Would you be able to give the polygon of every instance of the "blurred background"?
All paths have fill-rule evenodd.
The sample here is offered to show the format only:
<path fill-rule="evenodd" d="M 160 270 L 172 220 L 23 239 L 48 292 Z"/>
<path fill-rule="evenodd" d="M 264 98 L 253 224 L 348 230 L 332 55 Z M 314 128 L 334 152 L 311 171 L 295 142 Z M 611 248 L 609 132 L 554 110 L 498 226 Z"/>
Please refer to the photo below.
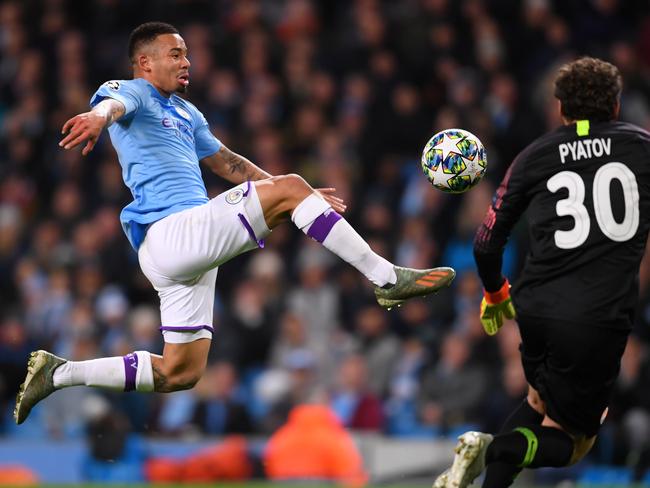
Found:
<path fill-rule="evenodd" d="M 354 434 L 370 483 L 431 475 L 451 459 L 450 440 L 468 428 L 495 431 L 525 395 L 526 384 L 519 360 L 517 328 L 508 323 L 495 338 L 486 337 L 477 316 L 482 291 L 472 262 L 472 240 L 495 188 L 514 156 L 533 140 L 559 124 L 551 83 L 557 66 L 585 53 L 615 62 L 624 76 L 621 118 L 650 130 L 650 7 L 645 0 L 155 0 L 0 0 L 0 480 L 83 481 L 183 480 L 177 460 L 203 449 L 240 455 L 244 467 L 235 474 L 201 472 L 205 480 L 264 478 L 265 446 L 295 407 L 308 403 L 326 406 Z M 405 267 L 453 266 L 459 272 L 452 288 L 428 300 L 414 300 L 391 313 L 380 309 L 362 276 L 289 225 L 274 230 L 265 249 L 241 256 L 220 268 L 215 299 L 215 332 L 208 370 L 194 390 L 167 395 L 115 394 L 75 387 L 53 395 L 35 409 L 27 423 L 17 428 L 10 417 L 29 351 L 42 347 L 73 360 L 120 355 L 136 350 L 162 351 L 157 295 L 143 275 L 119 224 L 118 211 L 131 200 L 114 151 L 106 134 L 88 157 L 58 149 L 62 122 L 87 109 L 90 96 L 103 81 L 132 77 L 126 53 L 129 32 L 142 21 L 164 20 L 178 27 L 189 48 L 191 83 L 188 98 L 203 112 L 218 138 L 274 175 L 297 171 L 314 186 L 334 186 L 348 204 L 346 217 L 379 253 Z M 535 472 L 537 482 L 553 483 L 562 479 L 601 481 L 650 480 L 650 258 L 641 269 L 641 305 L 603 433 L 587 460 L 571 470 Z M 461 126 L 479 136 L 488 151 L 488 173 L 481 184 L 465 195 L 447 195 L 431 188 L 418 167 L 422 147 L 435 130 Z M 525 223 L 516 228 L 506 252 L 503 271 L 514 280 L 528 250 Z M 206 171 L 205 182 L 212 197 L 228 188 L 228 184 Z"/>

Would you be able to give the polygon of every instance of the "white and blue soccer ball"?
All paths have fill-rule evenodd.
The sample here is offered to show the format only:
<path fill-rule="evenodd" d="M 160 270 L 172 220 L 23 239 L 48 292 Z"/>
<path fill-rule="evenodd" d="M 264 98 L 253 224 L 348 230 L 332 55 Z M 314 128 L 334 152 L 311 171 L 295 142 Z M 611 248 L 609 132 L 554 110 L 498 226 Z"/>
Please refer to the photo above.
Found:
<path fill-rule="evenodd" d="M 432 136 L 426 144 L 422 153 L 421 164 L 424 174 L 433 187 L 448 193 L 463 193 L 474 187 L 483 177 L 487 168 L 486 152 L 479 138 L 466 130 L 453 128 L 441 131 Z"/>

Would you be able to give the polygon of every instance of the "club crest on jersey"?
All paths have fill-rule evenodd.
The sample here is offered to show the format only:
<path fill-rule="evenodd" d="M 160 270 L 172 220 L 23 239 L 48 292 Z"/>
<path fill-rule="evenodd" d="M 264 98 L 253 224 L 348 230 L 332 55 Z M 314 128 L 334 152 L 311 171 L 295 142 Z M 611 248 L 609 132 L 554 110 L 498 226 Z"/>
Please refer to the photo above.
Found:
<path fill-rule="evenodd" d="M 174 107 L 176 111 L 180 116 L 189 121 L 191 120 L 190 114 L 185 110 L 183 108 L 179 107 L 175 106 L 177 107 Z"/>
<path fill-rule="evenodd" d="M 230 204 L 234 205 L 238 203 L 243 199 L 244 193 L 242 189 L 234 189 L 227 194 L 225 198 L 226 202 Z"/>
<path fill-rule="evenodd" d="M 106 86 L 110 89 L 114 91 L 118 91 L 120 86 L 120 85 L 119 81 L 113 80 L 105 83 Z"/>

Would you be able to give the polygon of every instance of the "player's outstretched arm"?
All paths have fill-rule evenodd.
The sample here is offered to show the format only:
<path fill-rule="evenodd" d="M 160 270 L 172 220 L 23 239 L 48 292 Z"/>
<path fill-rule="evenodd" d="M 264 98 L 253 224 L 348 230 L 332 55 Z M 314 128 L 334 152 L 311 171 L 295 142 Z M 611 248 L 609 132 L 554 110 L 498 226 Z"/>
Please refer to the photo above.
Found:
<path fill-rule="evenodd" d="M 246 181 L 254 181 L 269 178 L 273 176 L 263 170 L 246 158 L 230 150 L 223 144 L 218 152 L 201 160 L 204 163 L 216 174 L 230 182 L 236 184 L 242 183 Z"/>
<path fill-rule="evenodd" d="M 74 148 L 86 141 L 86 144 L 82 151 L 83 156 L 87 155 L 94 147 L 102 130 L 123 116 L 125 112 L 125 108 L 122 103 L 114 99 L 107 98 L 98 103 L 91 111 L 79 114 L 66 121 L 62 128 L 62 134 L 68 134 L 60 141 L 59 146 L 67 150 Z"/>

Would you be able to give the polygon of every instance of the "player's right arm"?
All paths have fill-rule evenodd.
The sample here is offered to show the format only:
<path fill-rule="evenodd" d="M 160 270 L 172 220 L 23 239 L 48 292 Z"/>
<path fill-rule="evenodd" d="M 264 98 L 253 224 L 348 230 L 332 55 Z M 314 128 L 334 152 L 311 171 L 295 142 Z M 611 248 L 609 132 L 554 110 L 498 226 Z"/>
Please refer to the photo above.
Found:
<path fill-rule="evenodd" d="M 79 114 L 66 121 L 62 128 L 62 134 L 68 134 L 60 141 L 59 146 L 67 150 L 71 149 L 85 142 L 86 144 L 82 151 L 83 156 L 87 155 L 94 147 L 103 129 L 109 126 L 122 117 L 125 113 L 125 107 L 123 103 L 117 100 L 110 98 L 105 98 L 95 106 L 91 111 Z"/>

